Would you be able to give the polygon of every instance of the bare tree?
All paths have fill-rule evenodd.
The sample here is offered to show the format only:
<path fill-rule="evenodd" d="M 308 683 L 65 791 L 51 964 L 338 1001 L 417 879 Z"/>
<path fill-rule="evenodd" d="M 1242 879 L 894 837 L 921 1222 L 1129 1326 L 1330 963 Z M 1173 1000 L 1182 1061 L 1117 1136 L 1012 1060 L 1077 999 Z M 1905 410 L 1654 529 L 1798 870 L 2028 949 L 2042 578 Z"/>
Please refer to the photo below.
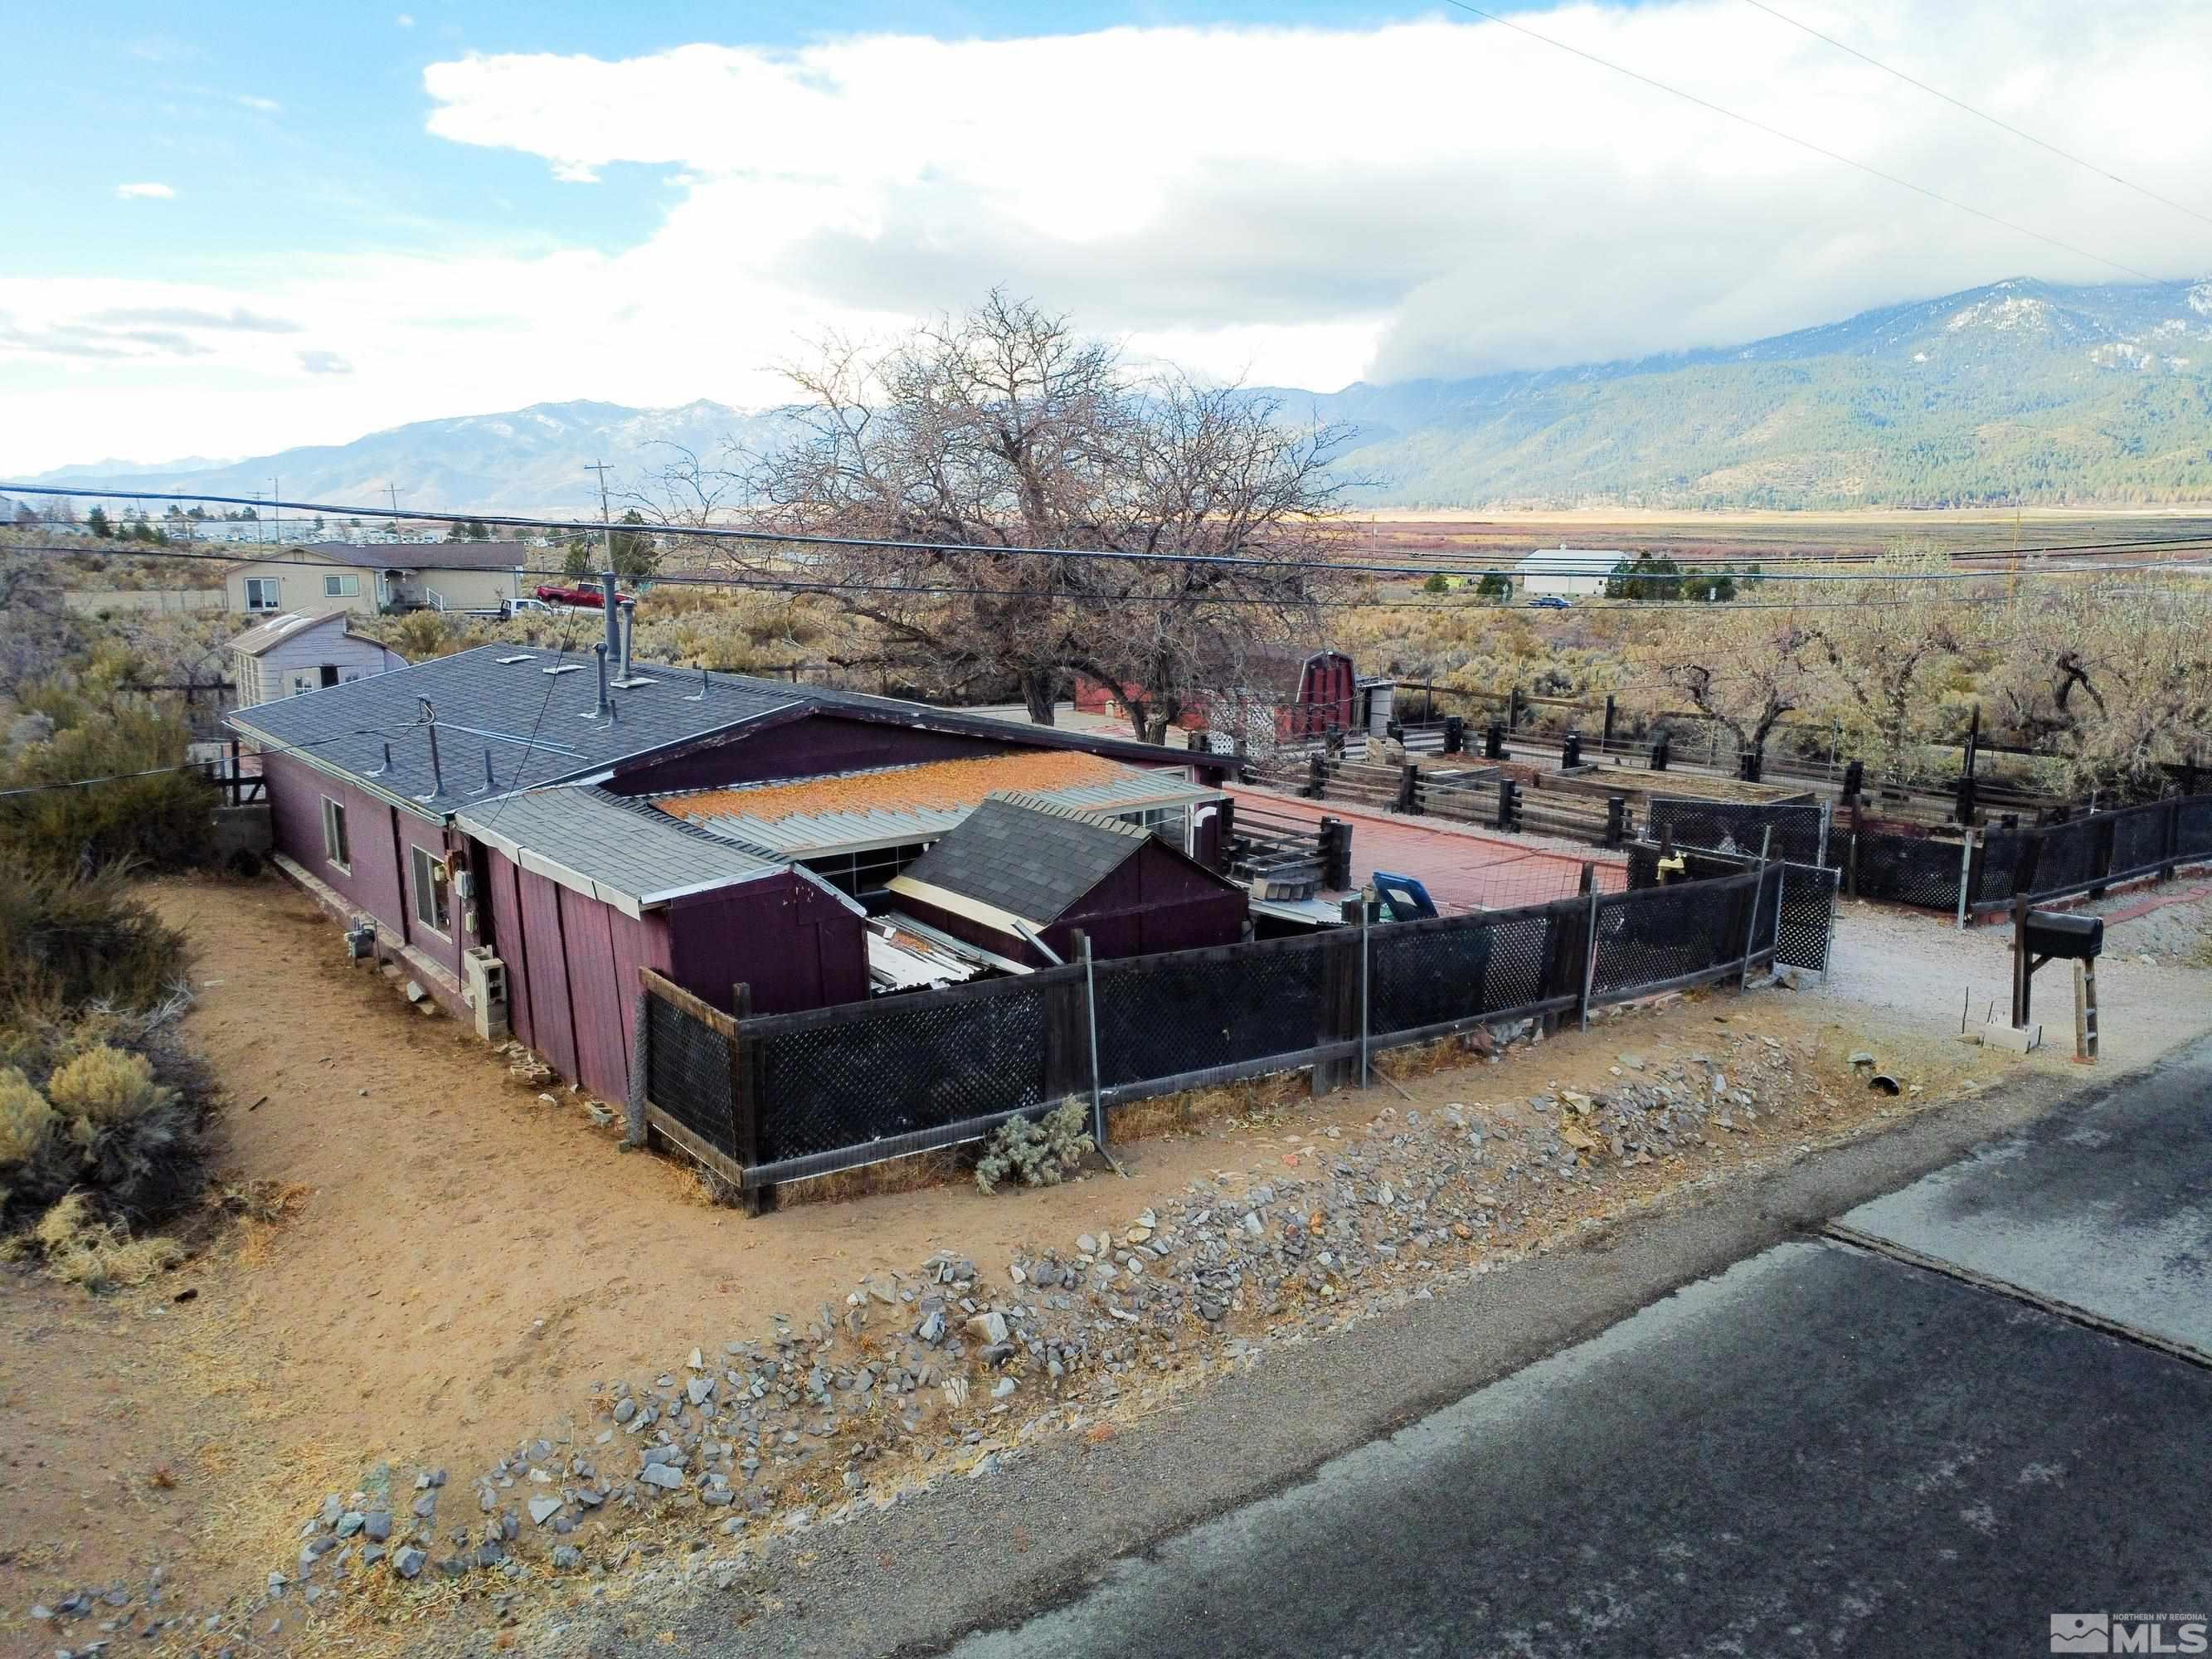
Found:
<path fill-rule="evenodd" d="M 2076 786 L 2159 787 L 2159 763 L 2182 762 L 2212 747 L 2212 594 L 2194 577 L 2164 584 L 2130 575 L 2045 579 L 1991 617 L 1985 649 L 1996 659 L 1985 682 L 2006 724 L 2033 745 L 2051 748 L 2068 760 Z"/>
<path fill-rule="evenodd" d="M 951 692 L 995 682 L 1017 686 L 1032 720 L 1048 725 L 1071 672 L 1088 673 L 1124 691 L 1138 732 L 1157 737 L 1194 691 L 1235 682 L 1252 643 L 1282 630 L 1325 592 L 1330 549 L 1342 481 L 1328 471 L 1346 430 L 1286 425 L 1271 401 L 1170 375 L 1133 375 L 1109 344 L 1078 335 L 1066 319 L 995 291 L 973 312 L 920 329 L 878 355 L 833 339 L 814 362 L 786 370 L 802 398 L 790 413 L 797 435 L 756 471 L 755 491 L 769 523 L 794 536 L 835 535 L 886 543 L 872 548 L 787 544 L 781 559 L 872 621 L 939 689 Z M 1188 555 L 1158 563 L 1128 555 Z"/>
<path fill-rule="evenodd" d="M 1820 690 L 1816 677 L 1816 635 L 1807 618 L 1793 609 L 1760 610 L 1715 606 L 1667 614 L 1651 641 L 1639 649 L 1638 700 L 1662 713 L 1674 697 L 1686 698 L 1692 708 L 1731 732 L 1741 750 L 1761 754 L 1774 728 L 1785 716 L 1815 702 Z"/>
<path fill-rule="evenodd" d="M 1909 775 L 1913 748 L 1931 736 L 1941 713 L 1942 683 L 1963 651 L 1965 631 L 1953 596 L 1958 585 L 1942 580 L 1920 583 L 1902 580 L 1912 576 L 1941 577 L 1950 569 L 1948 559 L 1924 549 L 1898 551 L 1875 562 L 1866 580 L 1836 584 L 1822 596 L 1837 603 L 1821 614 L 1812 632 L 1824 678 L 1838 689 L 1844 722 L 1869 744 L 1881 773 L 1899 780 Z"/>

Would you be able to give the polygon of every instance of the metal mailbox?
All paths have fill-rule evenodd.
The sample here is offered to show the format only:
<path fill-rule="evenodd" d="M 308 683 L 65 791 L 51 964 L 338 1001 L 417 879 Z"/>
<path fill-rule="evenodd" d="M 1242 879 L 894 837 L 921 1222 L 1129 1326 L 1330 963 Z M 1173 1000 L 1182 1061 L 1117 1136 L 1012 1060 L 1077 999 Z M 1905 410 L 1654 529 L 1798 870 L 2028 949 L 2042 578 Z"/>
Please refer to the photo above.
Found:
<path fill-rule="evenodd" d="M 2100 954 L 2105 925 L 2102 917 L 2051 911 L 2029 911 L 2024 920 L 2024 945 L 2032 956 L 2057 960 L 2094 961 Z"/>

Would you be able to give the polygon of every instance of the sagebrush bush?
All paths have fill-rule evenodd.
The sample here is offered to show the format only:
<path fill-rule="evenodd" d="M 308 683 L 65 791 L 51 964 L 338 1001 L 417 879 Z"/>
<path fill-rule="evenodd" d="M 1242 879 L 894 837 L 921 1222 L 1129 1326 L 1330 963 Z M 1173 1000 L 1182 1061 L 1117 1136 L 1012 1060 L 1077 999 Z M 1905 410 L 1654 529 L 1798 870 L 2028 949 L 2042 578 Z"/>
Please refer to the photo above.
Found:
<path fill-rule="evenodd" d="M 173 1098 L 173 1092 L 155 1082 L 151 1063 L 145 1057 L 100 1042 L 57 1068 L 48 1080 L 46 1097 L 56 1109 L 96 1129 L 129 1123 Z"/>
<path fill-rule="evenodd" d="M 16 1067 L 0 1068 L 0 1184 L 5 1184 L 7 1170 L 30 1158 L 40 1150 L 58 1118 L 45 1095 Z"/>
<path fill-rule="evenodd" d="M 127 860 L 165 869 L 188 868 L 206 861 L 212 842 L 215 787 L 198 772 L 167 770 L 185 762 L 190 732 L 181 721 L 161 714 L 139 697 L 57 693 L 25 701 L 52 716 L 60 726 L 48 740 L 24 746 L 0 772 L 0 787 L 21 788 L 95 778 L 114 780 L 88 787 L 49 788 L 0 799 L 0 849 L 26 868 L 67 874 Z"/>
<path fill-rule="evenodd" d="M 112 867 L 82 881 L 58 872 L 29 870 L 0 853 L 0 1025 L 21 1026 L 27 1007 L 77 1008 L 98 1002 L 126 1008 L 147 1008 L 160 1003 L 182 979 L 188 959 L 182 934 L 167 927 L 129 889 L 127 871 Z"/>
<path fill-rule="evenodd" d="M 29 1234 L 51 1273 L 96 1293 L 141 1285 L 183 1260 L 184 1251 L 175 1240 L 160 1236 L 133 1237 L 125 1227 L 103 1217 L 84 1193 L 70 1191 L 46 1209 Z"/>

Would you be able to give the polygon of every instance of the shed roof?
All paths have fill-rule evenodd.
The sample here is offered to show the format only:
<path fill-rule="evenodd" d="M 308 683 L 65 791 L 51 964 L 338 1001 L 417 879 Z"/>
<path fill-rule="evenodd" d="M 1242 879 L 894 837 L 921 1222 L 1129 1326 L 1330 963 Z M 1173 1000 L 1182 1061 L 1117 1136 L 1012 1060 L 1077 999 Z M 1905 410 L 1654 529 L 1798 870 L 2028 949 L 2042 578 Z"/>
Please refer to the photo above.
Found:
<path fill-rule="evenodd" d="M 860 772 L 659 797 L 659 808 L 745 843 L 799 858 L 933 840 L 947 833 L 995 793 L 1020 788 L 1036 799 L 1082 811 L 1104 813 L 1219 799 L 1221 793 L 1193 784 L 1174 773 L 1148 770 L 1094 754 L 1031 750 L 969 758 L 927 762 Z"/>
<path fill-rule="evenodd" d="M 270 617 L 231 640 L 225 648 L 256 658 L 285 641 L 326 626 L 346 622 L 350 613 L 340 610 L 325 612 L 303 611 L 283 613 Z"/>
<path fill-rule="evenodd" d="M 893 893 L 927 901 L 932 889 L 975 902 L 1042 928 L 1053 923 L 1152 839 L 1148 830 L 1072 811 L 1056 811 L 1032 798 L 994 796 L 984 801 L 890 884 Z"/>
<path fill-rule="evenodd" d="M 594 786 L 568 786 L 526 792 L 457 815 L 456 824 L 473 838 L 501 853 L 521 866 L 634 915 L 690 895 L 772 876 L 790 867 L 775 856 L 702 831 Z"/>
<path fill-rule="evenodd" d="M 634 688 L 613 691 L 614 721 L 597 717 L 595 655 L 498 643 L 430 659 L 389 672 L 236 711 L 228 722 L 243 733 L 432 816 L 448 816 L 484 799 L 472 794 L 484 781 L 483 754 L 490 754 L 493 793 L 604 776 L 619 765 L 809 713 L 979 735 L 1012 749 L 1084 750 L 1133 760 L 1185 763 L 1189 755 L 1119 738 L 1030 726 L 888 698 L 649 663 L 634 664 Z M 421 707 L 435 710 L 441 772 L 434 779 Z"/>

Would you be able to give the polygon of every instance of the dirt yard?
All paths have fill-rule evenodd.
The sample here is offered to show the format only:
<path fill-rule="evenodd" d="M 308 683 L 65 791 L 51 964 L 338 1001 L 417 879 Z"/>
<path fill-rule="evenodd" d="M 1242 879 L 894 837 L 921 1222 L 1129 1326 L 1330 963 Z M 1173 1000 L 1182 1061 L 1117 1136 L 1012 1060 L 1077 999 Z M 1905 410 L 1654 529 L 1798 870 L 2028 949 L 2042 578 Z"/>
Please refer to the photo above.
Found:
<path fill-rule="evenodd" d="M 1695 1046 L 1717 1019 L 1774 1035 L 1810 1068 L 1805 1112 L 1734 1136 L 1695 1161 L 1641 1169 L 1616 1196 L 1647 1200 L 1680 1183 L 1864 1128 L 2056 1055 L 2021 1061 L 1962 1045 L 1955 1036 L 1961 980 L 2000 992 L 2002 939 L 1887 914 L 1848 915 L 1826 990 L 1680 1000 L 1491 1062 L 1405 1078 L 1402 1085 L 1244 1112 L 1231 1090 L 1182 1131 L 1117 1146 L 1129 1179 L 1097 1175 L 1062 1188 L 985 1198 L 969 1182 L 791 1208 L 755 1222 L 712 1203 L 687 1167 L 654 1154 L 625 1153 L 566 1089 L 550 1105 L 464 1029 L 410 1010 L 386 981 L 341 961 L 335 930 L 303 896 L 275 880 L 252 884 L 166 882 L 150 889 L 156 907 L 198 945 L 191 1030 L 231 1093 L 226 1174 L 291 1194 L 288 1219 L 233 1224 L 155 1286 L 101 1302 L 19 1275 L 0 1287 L 7 1335 L 0 1395 L 12 1431 L 0 1454 L 0 1642 L 50 1653 L 58 1643 L 25 1615 L 36 1598 L 167 1571 L 171 1599 L 202 1609 L 255 1586 L 294 1550 L 301 1516 L 327 1492 L 352 1489 L 372 1463 L 479 1466 L 524 1437 L 578 1421 L 594 1382 L 673 1368 L 689 1348 L 761 1335 L 778 1314 L 805 1322 L 876 1272 L 907 1272 L 938 1249 L 957 1252 L 999 1278 L 1019 1249 L 1111 1228 L 1200 1181 L 1263 1176 L 1314 1152 L 1302 1139 L 1365 1124 L 1379 1111 L 1559 1087 L 1601 1088 L 1622 1047 Z M 2105 981 L 2106 1064 L 2133 1064 L 2212 1024 L 2212 973 L 2113 961 Z M 1869 1047 L 1907 1087 L 1897 1102 L 1869 1097 L 1845 1060 Z M 2046 1014 L 2056 1021 L 2069 994 L 2051 973 Z"/>

